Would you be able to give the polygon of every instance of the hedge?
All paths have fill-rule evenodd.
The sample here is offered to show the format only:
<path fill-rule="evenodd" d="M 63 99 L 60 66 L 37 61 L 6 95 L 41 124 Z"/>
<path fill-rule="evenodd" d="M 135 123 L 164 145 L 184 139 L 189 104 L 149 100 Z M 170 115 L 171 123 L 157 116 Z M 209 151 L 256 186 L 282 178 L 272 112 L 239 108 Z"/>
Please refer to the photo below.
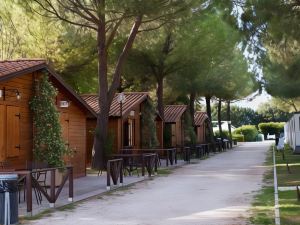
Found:
<path fill-rule="evenodd" d="M 229 136 L 229 131 L 227 130 L 226 130 L 222 131 L 223 136 L 222 134 L 223 138 L 229 139 L 230 135 Z M 216 131 L 215 130 L 214 135 L 218 138 L 222 137 L 220 135 L 219 129 L 218 131 Z"/>
<path fill-rule="evenodd" d="M 240 134 L 233 134 L 232 137 L 232 139 L 237 141 L 240 142 L 244 142 L 244 135 Z"/>
<path fill-rule="evenodd" d="M 256 138 L 258 134 L 258 132 L 257 128 L 253 125 L 245 125 L 235 129 L 233 133 L 236 135 L 237 134 L 244 135 L 244 141 L 256 141 Z"/>
<path fill-rule="evenodd" d="M 259 129 L 264 135 L 265 137 L 265 139 L 268 133 L 271 134 L 278 134 L 284 131 L 284 127 L 285 123 L 283 122 L 270 122 L 268 123 L 262 123 L 258 124 Z"/>

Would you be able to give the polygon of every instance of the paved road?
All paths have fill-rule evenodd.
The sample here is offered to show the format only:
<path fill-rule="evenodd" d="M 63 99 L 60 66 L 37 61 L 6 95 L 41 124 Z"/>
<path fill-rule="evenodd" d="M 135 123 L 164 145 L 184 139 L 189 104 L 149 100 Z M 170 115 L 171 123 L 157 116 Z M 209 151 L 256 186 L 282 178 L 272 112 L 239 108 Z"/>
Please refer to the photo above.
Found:
<path fill-rule="evenodd" d="M 262 180 L 262 176 L 265 170 L 263 164 L 270 142 L 262 143 L 245 143 L 233 150 L 220 154 L 214 156 L 197 164 L 191 164 L 175 170 L 170 176 L 162 177 L 136 184 L 134 187 L 127 190 L 119 191 L 111 195 L 98 199 L 93 199 L 82 203 L 74 209 L 70 211 L 57 212 L 50 216 L 39 220 L 30 222 L 30 224 L 46 225 L 50 224 L 61 225 L 134 225 L 232 225 L 239 225 L 246 224 L 246 219 L 254 191 L 260 190 Z"/>

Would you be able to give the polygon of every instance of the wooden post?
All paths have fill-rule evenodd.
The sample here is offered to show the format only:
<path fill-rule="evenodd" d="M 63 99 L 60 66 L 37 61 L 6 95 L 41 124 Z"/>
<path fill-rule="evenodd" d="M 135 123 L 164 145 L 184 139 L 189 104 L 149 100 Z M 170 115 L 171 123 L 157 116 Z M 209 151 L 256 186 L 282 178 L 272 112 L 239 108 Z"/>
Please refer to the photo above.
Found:
<path fill-rule="evenodd" d="M 121 161 L 120 172 L 120 186 L 123 186 L 123 161 Z"/>
<path fill-rule="evenodd" d="M 51 175 L 50 192 L 50 201 L 51 199 L 49 206 L 50 204 L 50 208 L 56 207 L 55 206 L 55 184 L 56 186 L 55 181 L 55 175 L 56 169 L 52 169 L 50 173 Z"/>
<path fill-rule="evenodd" d="M 144 153 L 142 156 L 142 177 L 145 177 L 145 162 Z"/>
<path fill-rule="evenodd" d="M 177 164 L 177 152 L 176 148 L 174 148 L 175 160 L 175 164 Z"/>
<path fill-rule="evenodd" d="M 28 171 L 28 173 L 26 175 L 26 194 L 27 212 L 28 216 L 32 216 L 32 175 L 30 171 Z"/>
<path fill-rule="evenodd" d="M 159 159 L 157 154 L 155 157 L 155 175 L 157 175 L 158 164 L 159 160 Z"/>
<path fill-rule="evenodd" d="M 69 179 L 69 196 L 68 200 L 71 202 L 73 202 L 74 192 L 74 186 L 73 171 L 73 167 L 68 167 Z"/>
<path fill-rule="evenodd" d="M 166 163 L 167 168 L 169 164 L 168 160 L 169 162 L 169 150 L 167 150 L 167 154 Z"/>
<path fill-rule="evenodd" d="M 107 165 L 107 190 L 110 190 L 110 185 L 111 187 L 110 180 L 110 163 L 108 160 Z"/>

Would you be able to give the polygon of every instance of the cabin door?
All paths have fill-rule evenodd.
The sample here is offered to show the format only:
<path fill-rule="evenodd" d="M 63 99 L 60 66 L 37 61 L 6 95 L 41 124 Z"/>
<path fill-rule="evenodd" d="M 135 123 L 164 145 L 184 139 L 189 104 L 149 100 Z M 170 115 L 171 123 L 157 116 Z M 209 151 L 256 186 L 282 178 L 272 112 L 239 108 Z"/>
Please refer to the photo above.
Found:
<path fill-rule="evenodd" d="M 18 157 L 20 153 L 20 147 L 21 149 L 20 142 L 20 109 L 19 107 L 11 106 L 7 106 L 6 123 L 6 127 L 7 127 L 6 131 L 7 135 L 6 144 L 7 148 L 6 151 L 6 156 L 9 157 Z"/>

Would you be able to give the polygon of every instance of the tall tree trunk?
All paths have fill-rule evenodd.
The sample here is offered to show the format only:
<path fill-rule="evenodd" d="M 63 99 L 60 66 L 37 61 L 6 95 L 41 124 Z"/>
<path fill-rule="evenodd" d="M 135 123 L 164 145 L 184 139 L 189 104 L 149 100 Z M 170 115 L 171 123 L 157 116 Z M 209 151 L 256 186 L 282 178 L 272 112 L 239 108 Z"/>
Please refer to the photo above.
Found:
<path fill-rule="evenodd" d="M 195 102 L 196 96 L 195 92 L 191 92 L 190 94 L 189 109 L 192 122 L 192 126 L 194 127 L 194 122 L 195 106 Z"/>
<path fill-rule="evenodd" d="M 211 122 L 212 122 L 211 109 L 211 97 L 209 96 L 205 96 L 206 106 L 206 110 L 208 117 L 210 121 Z"/>
<path fill-rule="evenodd" d="M 106 165 L 105 166 L 106 161 L 105 150 L 105 140 L 107 139 L 108 129 L 108 123 L 109 111 L 110 105 L 108 99 L 108 92 L 107 69 L 107 51 L 105 43 L 106 43 L 105 24 L 105 16 L 106 15 L 102 14 L 102 23 L 98 25 L 97 38 L 98 60 L 98 72 L 99 94 L 99 100 L 98 104 L 101 105 L 99 114 L 98 114 L 95 134 L 94 141 L 94 146 L 92 154 L 92 168 L 97 169 L 105 169 Z M 101 4 L 105 4 L 104 2 Z"/>
<path fill-rule="evenodd" d="M 157 88 L 156 92 L 157 98 L 157 109 L 159 113 L 163 120 L 164 120 L 164 112 L 163 95 L 163 76 L 158 76 L 157 81 Z"/>
<path fill-rule="evenodd" d="M 218 103 L 218 107 L 217 112 L 218 116 L 217 114 L 218 119 L 219 133 L 222 140 L 223 140 L 222 124 L 221 119 L 221 111 L 222 105 L 222 101 L 219 97 Z"/>
<path fill-rule="evenodd" d="M 206 106 L 206 110 L 209 120 L 209 135 L 212 148 L 213 152 L 216 152 L 216 145 L 214 136 L 212 123 L 211 110 L 211 106 L 210 102 L 211 98 L 210 96 L 205 96 Z"/>
<path fill-rule="evenodd" d="M 226 112 L 227 116 L 228 126 L 229 136 L 230 140 L 232 140 L 232 136 L 231 125 L 231 107 L 230 103 L 231 104 L 230 100 L 228 101 L 227 102 L 227 108 Z"/>
<path fill-rule="evenodd" d="M 99 95 L 99 100 L 98 104 L 101 105 L 97 120 L 96 130 L 94 138 L 94 145 L 92 157 L 92 168 L 97 169 L 106 169 L 107 155 L 106 143 L 108 134 L 108 129 L 109 113 L 111 104 L 117 90 L 120 85 L 121 71 L 123 65 L 128 55 L 129 51 L 132 47 L 134 41 L 137 34 L 142 21 L 142 15 L 137 17 L 129 35 L 126 43 L 122 51 L 119 56 L 115 69 L 111 86 L 108 89 L 107 68 L 107 54 L 106 43 L 105 20 L 105 16 L 104 11 L 100 19 L 100 23 L 98 26 L 97 37 L 98 59 L 98 67 Z M 105 4 L 104 0 L 100 4 Z M 105 5 L 101 6 L 105 9 Z"/>

